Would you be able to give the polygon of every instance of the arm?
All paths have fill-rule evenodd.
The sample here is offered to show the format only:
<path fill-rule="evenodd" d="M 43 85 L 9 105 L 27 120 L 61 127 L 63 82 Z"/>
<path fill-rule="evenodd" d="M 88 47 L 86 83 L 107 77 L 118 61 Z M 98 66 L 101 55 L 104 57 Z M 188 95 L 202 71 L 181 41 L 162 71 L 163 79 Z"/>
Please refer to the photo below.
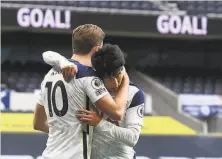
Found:
<path fill-rule="evenodd" d="M 126 112 L 125 121 L 126 127 L 124 128 L 113 124 L 104 119 L 102 119 L 99 115 L 94 112 L 92 112 L 85 110 L 80 111 L 85 114 L 78 114 L 76 115 L 80 121 L 82 121 L 92 126 L 95 126 L 95 131 L 97 131 L 105 135 L 114 139 L 122 142 L 131 147 L 135 146 L 139 138 L 140 132 L 143 125 L 144 102 L 144 96 L 141 90 L 134 95 L 134 96 L 129 108 L 128 108 Z"/>
<path fill-rule="evenodd" d="M 54 67 L 55 66 L 59 68 L 60 71 L 61 69 L 64 77 L 64 79 L 69 80 L 78 72 L 78 68 L 77 67 L 74 63 L 70 62 L 63 56 L 56 52 L 51 51 L 47 51 L 42 54 L 44 62 Z"/>
<path fill-rule="evenodd" d="M 36 106 L 34 114 L 33 126 L 35 130 L 37 130 L 47 133 L 49 132 L 49 128 L 47 123 L 47 119 L 45 111 L 44 106 L 40 105 L 41 104 L 36 104 Z"/>
<path fill-rule="evenodd" d="M 117 93 L 115 97 L 114 98 L 109 94 L 106 96 L 105 96 L 96 102 L 95 105 L 103 112 L 110 116 L 112 119 L 117 120 L 122 120 L 124 112 L 126 108 L 127 102 L 128 92 L 129 82 L 129 78 L 127 74 L 125 74 L 122 82 L 120 88 L 119 88 Z"/>
<path fill-rule="evenodd" d="M 92 126 L 96 126 L 94 130 L 99 132 L 102 134 L 106 135 L 106 136 L 115 140 L 121 141 L 123 143 L 131 147 L 134 147 L 136 144 L 139 138 L 140 132 L 142 125 L 140 124 L 128 124 L 126 128 L 120 127 L 114 124 L 114 122 L 111 123 L 94 112 L 85 110 L 80 110 L 81 114 L 76 114 L 76 115 L 80 121 L 81 121 Z M 127 115 L 126 119 L 132 119 L 132 117 L 134 117 L 133 111 L 132 113 Z"/>
<path fill-rule="evenodd" d="M 112 97 L 108 92 L 104 86 L 103 82 L 100 79 L 101 87 L 97 89 L 93 88 L 92 87 L 92 83 L 94 79 L 98 79 L 98 77 L 90 78 L 85 82 L 84 87 L 85 90 L 90 99 L 96 106 L 98 108 L 102 111 L 108 115 L 113 119 L 117 120 L 121 120 L 125 109 L 128 95 L 129 78 L 127 74 L 128 73 L 125 73 L 123 81 L 114 99 Z M 58 53 L 50 51 L 48 51 L 43 53 L 43 58 L 45 62 L 51 65 L 56 66 L 54 65 L 61 67 L 59 68 L 64 68 L 70 65 L 66 62 L 70 63 L 70 62 Z"/>
<path fill-rule="evenodd" d="M 101 121 L 97 126 L 95 130 L 101 132 L 101 133 L 113 138 L 114 139 L 120 141 L 125 144 L 131 147 L 134 147 L 136 144 L 139 138 L 141 128 L 140 126 L 136 126 L 127 128 L 123 128 L 115 125 L 103 119 Z"/>
<path fill-rule="evenodd" d="M 60 66 L 60 68 L 62 68 L 61 65 L 64 61 L 67 65 L 68 60 L 67 62 L 67 59 L 58 53 L 53 51 L 47 51 L 42 54 L 44 62 L 52 66 Z"/>
<path fill-rule="evenodd" d="M 37 102 L 34 113 L 33 126 L 34 129 L 37 130 L 47 133 L 49 132 L 49 126 L 48 128 L 47 118 L 44 107 L 44 100 L 42 92 L 42 86 L 44 85 L 42 81 L 41 86 L 41 90 L 39 96 L 38 94 Z"/>
<path fill-rule="evenodd" d="M 98 77 L 90 78 L 85 81 L 85 85 L 84 88 L 91 101 L 95 104 L 96 107 L 109 116 L 113 119 L 116 120 L 121 120 L 123 117 L 124 111 L 126 107 L 128 94 L 129 80 L 127 73 L 126 75 L 125 73 L 124 78 L 122 84 L 119 89 L 114 100 L 112 97 L 108 92 L 105 87 L 103 83 Z M 99 87 L 97 88 L 94 87 L 94 82 L 99 83 Z"/>
<path fill-rule="evenodd" d="M 126 111 L 125 122 L 126 126 L 125 128 L 117 126 L 103 119 L 101 121 L 95 128 L 95 131 L 98 131 L 106 135 L 124 143 L 128 145 L 129 146 L 134 147 L 138 141 L 142 126 L 143 126 L 143 122 L 144 104 L 144 97 L 142 91 L 139 91 L 134 97 L 129 108 Z"/>

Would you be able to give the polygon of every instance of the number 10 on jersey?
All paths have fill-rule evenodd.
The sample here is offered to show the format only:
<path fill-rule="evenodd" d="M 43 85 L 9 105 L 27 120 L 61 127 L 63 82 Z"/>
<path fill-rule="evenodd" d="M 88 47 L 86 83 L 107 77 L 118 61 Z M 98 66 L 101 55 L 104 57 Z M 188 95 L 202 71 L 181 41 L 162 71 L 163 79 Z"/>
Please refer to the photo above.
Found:
<path fill-rule="evenodd" d="M 66 89 L 64 84 L 63 81 L 60 80 L 56 82 L 52 90 L 52 82 L 47 82 L 45 86 L 47 89 L 48 87 L 47 94 L 48 103 L 49 115 L 51 117 L 53 117 L 53 112 L 58 116 L 61 117 L 65 115 L 67 113 L 68 109 L 68 99 Z M 55 94 L 56 96 L 56 91 L 58 87 L 60 87 L 62 95 L 61 97 L 63 105 L 61 110 L 58 110 L 56 105 Z M 54 111 L 52 111 L 52 108 L 53 106 L 53 110 Z"/>

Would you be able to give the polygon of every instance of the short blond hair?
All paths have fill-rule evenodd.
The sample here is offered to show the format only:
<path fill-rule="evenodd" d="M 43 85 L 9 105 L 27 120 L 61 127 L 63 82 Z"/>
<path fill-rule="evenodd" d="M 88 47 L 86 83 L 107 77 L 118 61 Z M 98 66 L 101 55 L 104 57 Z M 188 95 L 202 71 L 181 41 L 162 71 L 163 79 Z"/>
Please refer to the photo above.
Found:
<path fill-rule="evenodd" d="M 88 54 L 94 46 L 101 45 L 105 36 L 105 34 L 101 28 L 96 25 L 90 24 L 84 24 L 86 25 L 81 25 L 77 27 L 77 28 L 73 30 L 72 37 L 72 43 L 73 53 L 76 54 Z"/>

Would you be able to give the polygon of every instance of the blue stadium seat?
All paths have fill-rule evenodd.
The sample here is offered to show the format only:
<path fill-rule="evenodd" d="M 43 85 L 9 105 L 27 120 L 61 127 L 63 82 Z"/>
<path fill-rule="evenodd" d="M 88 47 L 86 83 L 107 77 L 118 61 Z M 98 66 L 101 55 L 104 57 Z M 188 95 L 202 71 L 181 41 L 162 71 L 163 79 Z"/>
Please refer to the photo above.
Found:
<path fill-rule="evenodd" d="M 130 1 L 130 5 L 131 9 L 136 10 L 142 9 L 141 8 L 141 2 L 139 1 Z"/>
<path fill-rule="evenodd" d="M 182 85 L 179 83 L 175 83 L 177 82 L 173 83 L 172 90 L 176 92 L 177 93 L 181 93 L 182 92 L 181 88 L 182 90 Z"/>
<path fill-rule="evenodd" d="M 79 1 L 67 1 L 68 6 L 78 7 L 79 5 Z"/>
<path fill-rule="evenodd" d="M 188 94 L 192 93 L 193 89 L 192 91 L 192 84 L 187 82 L 188 83 L 184 83 L 183 90 L 183 92 L 181 93 Z"/>
<path fill-rule="evenodd" d="M 222 84 L 220 83 L 216 83 L 218 84 L 215 84 L 214 94 L 222 94 Z"/>
<path fill-rule="evenodd" d="M 15 90 L 19 92 L 25 92 L 25 90 L 27 86 L 25 83 L 21 82 L 17 82 L 16 85 L 16 86 Z"/>
<path fill-rule="evenodd" d="M 130 1 L 124 1 L 120 2 L 121 6 L 120 4 L 121 8 L 122 9 L 131 9 L 131 6 Z"/>
<path fill-rule="evenodd" d="M 190 15 L 196 15 L 197 13 L 197 11 L 196 11 L 194 6 L 190 6 L 186 8 L 187 14 Z"/>
<path fill-rule="evenodd" d="M 208 6 L 213 7 L 211 6 L 216 7 L 217 5 L 217 1 L 205 1 L 206 5 L 205 3 L 205 6 Z"/>
<path fill-rule="evenodd" d="M 171 89 L 172 85 L 172 78 L 168 76 L 164 77 L 163 83 L 167 88 Z"/>
<path fill-rule="evenodd" d="M 152 10 L 152 4 L 149 4 L 151 3 L 147 1 L 143 1 L 142 3 L 141 1 L 141 9 L 144 10 Z"/>
<path fill-rule="evenodd" d="M 204 87 L 204 94 L 213 94 L 213 85 L 209 83 L 206 83 Z"/>
<path fill-rule="evenodd" d="M 151 9 L 153 10 L 160 11 L 160 9 L 156 4 L 152 3 L 151 4 Z M 149 10 L 149 9 L 148 8 L 148 10 Z"/>
<path fill-rule="evenodd" d="M 216 7 L 222 6 L 222 1 L 216 1 L 215 4 Z"/>
<path fill-rule="evenodd" d="M 97 1 L 89 1 L 89 7 L 94 8 L 99 8 L 100 7 L 100 3 Z"/>
<path fill-rule="evenodd" d="M 89 1 L 79 1 L 79 7 L 89 7 Z"/>
<path fill-rule="evenodd" d="M 207 4 L 206 5 L 206 1 L 192 1 L 194 2 L 196 7 L 201 7 L 205 8 Z M 191 0 L 190 2 L 192 2 Z"/>
<path fill-rule="evenodd" d="M 180 10 L 185 10 L 187 7 L 187 3 L 184 2 L 186 1 L 178 1 L 177 4 L 178 8 L 182 9 Z"/>
<path fill-rule="evenodd" d="M 103 1 L 99 2 L 99 3 L 98 7 L 103 8 L 109 8 L 109 1 Z"/>
<path fill-rule="evenodd" d="M 206 10 L 205 10 L 204 6 L 198 6 L 196 9 L 196 10 L 198 13 L 198 15 L 202 15 L 206 14 Z"/>
<path fill-rule="evenodd" d="M 119 1 L 110 1 L 109 7 L 112 8 L 116 9 L 120 9 L 121 7 Z"/>
<path fill-rule="evenodd" d="M 56 5 L 61 6 L 68 6 L 68 1 L 56 1 Z"/>
<path fill-rule="evenodd" d="M 207 6 L 206 11 L 208 13 L 214 13 L 215 12 L 215 8 L 212 6 Z"/>
<path fill-rule="evenodd" d="M 216 9 L 216 13 L 222 13 L 222 6 L 220 6 Z"/>
<path fill-rule="evenodd" d="M 193 92 L 193 93 L 198 94 L 202 94 L 203 92 L 203 88 L 201 83 L 197 83 L 194 85 Z"/>

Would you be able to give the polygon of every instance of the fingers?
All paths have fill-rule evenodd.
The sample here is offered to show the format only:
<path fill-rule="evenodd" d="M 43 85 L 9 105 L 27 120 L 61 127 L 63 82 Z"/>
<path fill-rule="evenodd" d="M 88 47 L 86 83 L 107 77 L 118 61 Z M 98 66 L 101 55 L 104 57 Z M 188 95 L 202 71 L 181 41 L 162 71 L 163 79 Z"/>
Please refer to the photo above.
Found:
<path fill-rule="evenodd" d="M 71 73 L 74 71 L 71 71 L 75 69 L 73 67 L 69 67 L 67 70 L 66 76 L 68 76 L 66 78 L 68 81 L 72 79 L 74 75 Z"/>
<path fill-rule="evenodd" d="M 72 77 L 75 76 L 76 73 L 74 68 L 71 68 L 71 69 L 70 73 Z"/>
<path fill-rule="evenodd" d="M 78 119 L 83 118 L 91 118 L 91 115 L 83 114 L 76 114 L 76 116 Z"/>
<path fill-rule="evenodd" d="M 92 119 L 91 115 L 80 114 L 76 114 L 76 117 L 81 121 L 85 123 L 90 124 L 90 121 L 92 121 Z"/>
<path fill-rule="evenodd" d="M 76 75 L 76 70 L 74 66 L 67 66 L 63 68 L 62 71 L 63 76 L 65 80 L 69 80 L 70 79 Z"/>
<path fill-rule="evenodd" d="M 88 122 L 92 120 L 93 119 L 87 118 L 80 118 L 79 120 L 83 122 Z"/>
<path fill-rule="evenodd" d="M 68 78 L 68 74 L 69 66 L 67 66 L 62 69 L 62 73 L 64 77 L 64 79 L 67 79 Z"/>
<path fill-rule="evenodd" d="M 74 73 L 76 74 L 78 72 L 78 68 L 75 64 L 74 66 Z"/>
<path fill-rule="evenodd" d="M 88 124 L 92 126 L 94 126 L 98 125 L 102 118 L 98 116 L 97 116 L 91 112 L 82 110 L 85 112 L 89 112 L 91 114 L 86 113 L 88 114 L 76 114 L 76 116 L 78 119 L 80 121 L 84 123 Z"/>
<path fill-rule="evenodd" d="M 83 113 L 90 114 L 94 113 L 94 112 L 83 109 L 78 110 L 79 113 Z"/>
<path fill-rule="evenodd" d="M 69 78 L 73 76 L 72 73 L 72 69 L 74 69 L 74 68 L 69 66 L 69 69 L 67 71 L 67 76 L 69 76 Z"/>
<path fill-rule="evenodd" d="M 121 84 L 125 84 L 128 85 L 129 81 L 129 77 L 127 73 L 128 72 L 124 72 L 123 81 Z"/>

